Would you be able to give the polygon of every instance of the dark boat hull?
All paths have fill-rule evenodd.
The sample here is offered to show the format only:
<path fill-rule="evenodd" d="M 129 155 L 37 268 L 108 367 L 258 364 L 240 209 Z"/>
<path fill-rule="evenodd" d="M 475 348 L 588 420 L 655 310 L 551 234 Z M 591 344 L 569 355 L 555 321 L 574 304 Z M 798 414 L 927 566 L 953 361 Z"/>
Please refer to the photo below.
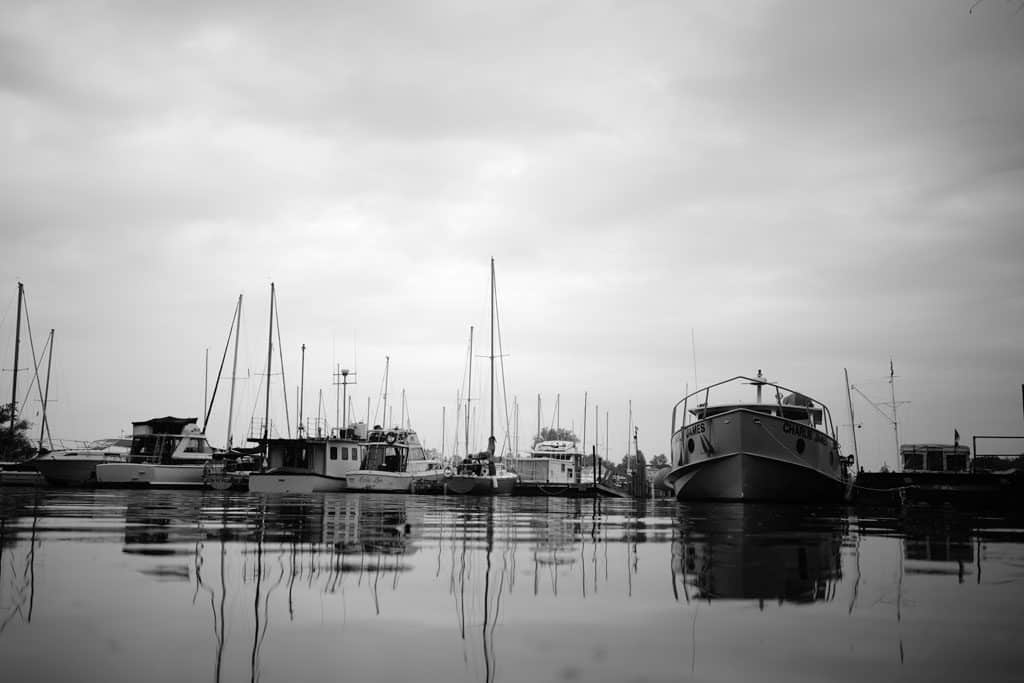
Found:
<path fill-rule="evenodd" d="M 846 486 L 842 480 L 827 475 L 818 470 L 768 456 L 749 453 L 735 453 L 728 455 L 706 459 L 677 468 L 666 477 L 666 482 L 670 484 L 679 500 L 718 500 L 784 502 L 841 502 L 844 498 Z"/>
<path fill-rule="evenodd" d="M 499 495 L 510 495 L 513 490 L 517 477 L 509 474 L 489 475 L 465 475 L 457 474 L 444 479 L 444 488 L 447 493 L 462 495 L 490 496 Z"/>

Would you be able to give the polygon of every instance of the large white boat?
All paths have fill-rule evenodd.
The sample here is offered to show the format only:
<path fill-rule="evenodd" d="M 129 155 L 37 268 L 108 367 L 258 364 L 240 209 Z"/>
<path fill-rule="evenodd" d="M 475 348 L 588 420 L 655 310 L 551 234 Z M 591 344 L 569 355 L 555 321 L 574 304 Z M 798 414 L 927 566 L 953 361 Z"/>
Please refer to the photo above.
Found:
<path fill-rule="evenodd" d="M 126 462 L 106 462 L 96 464 L 96 479 L 99 486 L 160 486 L 203 487 L 204 466 L 213 459 L 214 450 L 197 424 L 197 418 L 164 417 L 133 423 L 132 447 Z"/>
<path fill-rule="evenodd" d="M 365 454 L 359 469 L 346 474 L 347 490 L 366 491 L 411 492 L 416 485 L 440 484 L 444 477 L 441 460 L 434 458 L 428 458 L 414 430 L 405 428 L 384 429 L 376 425 L 370 432 L 365 447 Z"/>
<path fill-rule="evenodd" d="M 363 458 L 366 430 L 364 422 L 328 436 L 291 439 L 271 439 L 268 444 L 267 467 L 265 471 L 251 473 L 248 478 L 248 491 L 270 493 L 305 493 L 342 491 L 347 488 L 347 478 L 354 471 L 358 469 Z"/>
<path fill-rule="evenodd" d="M 828 408 L 818 401 L 767 380 L 759 370 L 755 378 L 738 376 L 700 389 L 684 397 L 672 409 L 671 469 L 663 481 L 680 500 L 751 500 L 789 502 L 804 501 L 841 501 L 848 481 L 847 460 L 841 457 L 833 423 Z M 752 387 L 756 394 L 753 403 L 736 399 L 740 391 L 749 392 Z"/>
<path fill-rule="evenodd" d="M 131 450 L 131 439 L 111 438 L 86 443 L 80 448 L 61 449 L 43 453 L 32 459 L 32 463 L 48 484 L 56 486 L 88 486 L 97 484 L 96 465 L 103 463 L 125 462 Z"/>

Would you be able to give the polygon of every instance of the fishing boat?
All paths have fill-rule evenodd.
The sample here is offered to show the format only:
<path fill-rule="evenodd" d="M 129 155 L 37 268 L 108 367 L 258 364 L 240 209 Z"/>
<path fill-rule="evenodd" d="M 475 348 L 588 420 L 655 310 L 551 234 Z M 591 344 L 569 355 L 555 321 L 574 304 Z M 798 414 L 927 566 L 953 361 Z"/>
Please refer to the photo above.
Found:
<path fill-rule="evenodd" d="M 97 483 L 96 466 L 101 463 L 126 462 L 131 449 L 132 439 L 110 438 L 86 443 L 80 448 L 61 449 L 42 453 L 30 461 L 50 485 L 74 487 L 91 486 Z"/>
<path fill-rule="evenodd" d="M 180 418 L 167 416 L 133 423 L 132 447 L 125 462 L 105 462 L 95 464 L 96 478 L 98 486 L 157 486 L 202 487 L 204 468 L 212 459 L 215 452 L 197 424 L 198 418 Z"/>
<path fill-rule="evenodd" d="M 436 484 L 442 480 L 444 473 L 439 459 L 428 457 L 415 431 L 409 428 L 397 427 L 385 429 L 378 425 L 369 432 L 362 461 L 358 470 L 351 471 L 346 474 L 346 486 L 348 490 L 365 491 L 410 492 L 422 485 Z"/>
<path fill-rule="evenodd" d="M 847 467 L 853 462 L 841 456 L 829 410 L 823 403 L 768 380 L 759 369 L 755 378 L 739 376 L 707 386 L 687 395 L 674 406 L 672 416 L 671 469 L 662 482 L 681 500 L 749 500 L 787 502 L 810 501 L 841 501 L 849 481 Z M 735 397 L 749 392 L 752 387 L 756 398 L 752 403 Z M 768 400 L 763 396 L 767 387 Z"/>
<path fill-rule="evenodd" d="M 505 469 L 504 464 L 495 459 L 496 443 L 494 432 L 495 357 L 496 292 L 494 262 L 492 257 L 491 262 L 491 319 L 490 342 L 490 434 L 486 450 L 473 456 L 468 456 L 459 463 L 453 471 L 450 467 L 445 469 L 444 491 L 448 493 L 467 495 L 510 495 L 519 476 Z M 468 445 L 468 419 L 467 421 L 467 447 Z M 469 357 L 472 358 L 472 348 Z"/>
<path fill-rule="evenodd" d="M 267 470 L 250 473 L 248 477 L 248 490 L 254 492 L 269 493 L 307 493 L 341 491 L 346 490 L 348 475 L 360 467 L 367 432 L 365 423 L 358 423 L 325 437 L 303 437 L 292 439 L 270 439 L 267 448 Z"/>

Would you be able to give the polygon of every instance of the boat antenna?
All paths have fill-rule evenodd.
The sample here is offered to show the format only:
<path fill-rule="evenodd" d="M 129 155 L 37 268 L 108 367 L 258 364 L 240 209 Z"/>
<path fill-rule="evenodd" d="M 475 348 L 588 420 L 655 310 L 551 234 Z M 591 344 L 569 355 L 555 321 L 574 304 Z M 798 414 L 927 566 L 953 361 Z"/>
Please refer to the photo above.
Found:
<path fill-rule="evenodd" d="M 297 435 L 300 439 L 304 434 L 303 422 L 303 412 L 304 404 L 303 400 L 304 390 L 304 379 L 305 357 L 306 346 L 303 342 L 301 349 L 300 380 L 299 394 L 297 402 Z"/>
<path fill-rule="evenodd" d="M 473 339 L 474 327 L 470 326 L 467 391 L 466 400 L 465 433 L 465 457 L 469 458 L 470 450 L 470 427 L 472 376 L 473 356 Z"/>
<path fill-rule="evenodd" d="M 53 351 L 54 337 L 54 329 L 51 328 L 49 336 L 49 350 L 46 377 L 45 389 L 42 406 L 42 413 L 39 443 L 39 450 L 42 451 L 42 446 L 44 433 L 49 435 L 49 428 L 47 418 L 47 410 Z M 53 446 L 51 435 L 49 440 L 51 451 Z"/>
<path fill-rule="evenodd" d="M 896 457 L 898 463 L 899 461 L 899 450 L 900 446 L 898 426 L 897 409 L 897 404 L 894 391 L 895 378 L 892 358 L 890 358 L 890 375 L 889 380 L 891 399 L 892 419 L 896 444 Z"/>
<path fill-rule="evenodd" d="M 235 394 L 235 386 L 237 374 L 238 346 L 241 326 L 242 306 L 243 295 L 240 293 L 237 305 L 237 313 L 235 327 L 235 333 L 233 359 L 229 405 L 227 436 L 227 440 L 226 444 L 229 451 L 232 446 L 232 440 L 233 436 L 232 431 L 233 409 Z"/>

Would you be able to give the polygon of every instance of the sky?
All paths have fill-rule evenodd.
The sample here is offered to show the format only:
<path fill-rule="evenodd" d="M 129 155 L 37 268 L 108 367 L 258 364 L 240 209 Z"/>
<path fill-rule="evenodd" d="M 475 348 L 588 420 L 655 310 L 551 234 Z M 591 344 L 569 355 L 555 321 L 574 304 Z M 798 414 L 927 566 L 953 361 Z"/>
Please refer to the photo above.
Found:
<path fill-rule="evenodd" d="M 337 416 L 333 371 L 350 368 L 357 383 L 345 388 L 359 419 L 381 422 L 386 357 L 391 422 L 406 418 L 428 445 L 450 453 L 465 392 L 470 326 L 474 326 L 471 449 L 483 448 L 488 428 L 490 258 L 494 258 L 501 342 L 498 386 L 518 405 L 521 448 L 541 424 L 569 427 L 593 447 L 597 411 L 599 449 L 618 462 L 629 446 L 630 424 L 644 454 L 668 453 L 674 403 L 698 385 L 756 372 L 827 403 L 846 452 L 852 448 L 844 368 L 849 374 L 861 462 L 868 469 L 895 464 L 896 438 L 884 406 L 896 400 L 900 442 L 947 442 L 979 435 L 1024 435 L 1024 12 L 1017 0 L 853 2 L 468 2 L 12 2 L 0 4 L 0 382 L 10 400 L 18 282 L 23 282 L 37 357 L 54 329 L 48 420 L 53 438 L 92 439 L 130 433 L 132 422 L 165 415 L 204 417 L 239 295 L 244 296 L 232 430 L 236 444 L 263 415 L 270 291 L 275 285 L 280 337 L 275 343 L 270 413 L 276 429 L 295 428 L 300 387 L 304 417 Z M 228 368 L 213 401 L 207 435 L 222 446 L 228 432 Z M 43 403 L 33 389 L 23 414 L 38 428 Z M 27 336 L 24 332 L 20 368 L 30 368 Z M 19 372 L 19 404 L 32 376 Z"/>

